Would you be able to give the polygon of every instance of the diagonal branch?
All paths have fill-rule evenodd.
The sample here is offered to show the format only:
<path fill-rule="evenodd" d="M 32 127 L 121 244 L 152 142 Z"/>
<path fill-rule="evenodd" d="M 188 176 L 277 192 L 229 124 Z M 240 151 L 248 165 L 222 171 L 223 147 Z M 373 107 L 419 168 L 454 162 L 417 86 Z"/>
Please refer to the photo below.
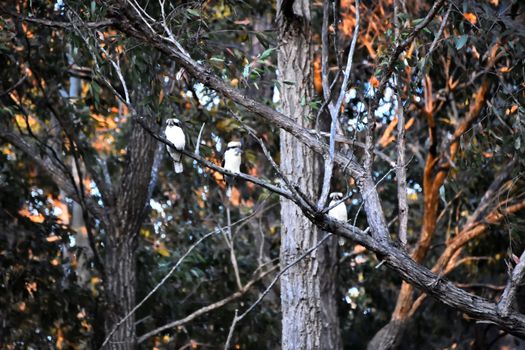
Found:
<path fill-rule="evenodd" d="M 205 85 L 216 91 L 237 104 L 242 106 L 255 115 L 281 128 L 290 133 L 317 153 L 322 155 L 328 153 L 328 145 L 322 141 L 310 134 L 307 129 L 296 124 L 293 120 L 279 112 L 266 105 L 244 96 L 240 91 L 228 85 L 219 77 L 213 73 L 211 69 L 195 61 L 182 47 L 180 43 L 172 44 L 163 40 L 161 36 L 155 33 L 148 31 L 142 30 L 141 21 L 125 4 L 118 13 L 112 14 L 119 17 L 126 16 L 117 24 L 121 30 L 129 35 L 149 44 L 173 59 L 186 70 L 186 72 L 200 81 Z M 335 152 L 334 157 L 335 163 L 347 169 L 352 176 L 357 177 L 362 176 L 362 168 L 355 159 L 350 159 L 339 152 Z"/>
<path fill-rule="evenodd" d="M 240 298 L 248 292 L 254 285 L 276 269 L 278 265 L 277 265 L 260 274 L 246 283 L 242 289 L 218 301 L 201 308 L 195 311 L 189 315 L 181 319 L 171 322 L 146 333 L 137 338 L 137 343 L 140 344 L 149 338 L 166 330 L 189 323 L 198 317 L 208 313 Z"/>
<path fill-rule="evenodd" d="M 504 290 L 500 301 L 498 304 L 498 309 L 503 316 L 507 316 L 510 312 L 513 307 L 516 300 L 516 296 L 518 288 L 524 280 L 525 276 L 525 249 L 519 259 L 519 261 L 512 271 L 510 277 L 506 286 Z"/>

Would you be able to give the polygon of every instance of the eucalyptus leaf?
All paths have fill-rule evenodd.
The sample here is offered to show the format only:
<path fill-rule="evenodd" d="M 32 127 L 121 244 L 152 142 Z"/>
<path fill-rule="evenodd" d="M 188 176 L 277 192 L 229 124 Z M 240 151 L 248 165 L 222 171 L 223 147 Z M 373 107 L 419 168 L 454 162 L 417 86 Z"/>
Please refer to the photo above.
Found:
<path fill-rule="evenodd" d="M 464 47 L 467 42 L 468 38 L 468 35 L 463 35 L 458 38 L 455 39 L 455 45 L 457 50 L 459 50 Z"/>

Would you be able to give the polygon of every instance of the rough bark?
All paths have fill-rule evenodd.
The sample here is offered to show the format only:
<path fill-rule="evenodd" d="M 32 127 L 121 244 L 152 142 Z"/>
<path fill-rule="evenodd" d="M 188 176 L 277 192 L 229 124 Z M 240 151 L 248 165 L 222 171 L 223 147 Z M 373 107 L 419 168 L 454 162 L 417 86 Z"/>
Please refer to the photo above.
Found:
<path fill-rule="evenodd" d="M 282 349 L 341 349 L 340 333 L 335 295 L 336 239 L 331 239 L 322 249 L 317 250 L 315 254 L 297 264 L 281 277 L 282 331 Z M 278 63 L 282 113 L 291 117 L 295 123 L 302 126 L 311 127 L 309 102 L 311 98 L 312 88 L 312 61 L 309 22 L 310 18 L 309 1 L 278 1 L 278 20 L 281 46 L 278 55 Z M 281 266 L 285 266 L 316 244 L 324 233 L 304 216 L 300 208 L 291 201 L 283 198 L 281 202 Z M 310 198 L 316 198 L 319 181 L 320 165 L 314 152 L 291 134 L 281 130 L 281 168 L 284 174 L 305 191 Z M 294 84 L 283 84 L 284 80 Z"/>
<path fill-rule="evenodd" d="M 107 335 L 114 331 L 106 347 L 108 349 L 134 349 L 136 345 L 135 318 L 133 314 L 115 329 L 115 325 L 127 315 L 135 307 L 136 283 L 136 262 L 135 258 L 136 240 L 147 211 L 147 202 L 154 158 L 157 147 L 157 141 L 145 130 L 134 122 L 129 138 L 127 164 L 123 172 L 121 185 L 118 191 L 116 208 L 112 208 L 112 223 L 105 223 L 108 234 L 105 262 L 106 266 L 105 295 L 108 306 L 106 314 L 105 330 Z M 154 130 L 158 130 L 152 117 L 141 117 L 144 123 Z"/>
<path fill-rule="evenodd" d="M 115 324 L 125 317 L 135 304 L 136 287 L 135 283 L 136 281 L 135 250 L 129 236 L 122 239 L 110 239 L 106 252 L 105 259 L 106 278 L 105 285 L 105 295 L 107 306 L 106 312 L 105 329 L 107 335 L 113 330 Z M 108 344 L 105 349 L 123 350 L 134 349 L 136 342 L 135 326 L 134 325 L 135 319 L 133 315 L 115 330 Z"/>

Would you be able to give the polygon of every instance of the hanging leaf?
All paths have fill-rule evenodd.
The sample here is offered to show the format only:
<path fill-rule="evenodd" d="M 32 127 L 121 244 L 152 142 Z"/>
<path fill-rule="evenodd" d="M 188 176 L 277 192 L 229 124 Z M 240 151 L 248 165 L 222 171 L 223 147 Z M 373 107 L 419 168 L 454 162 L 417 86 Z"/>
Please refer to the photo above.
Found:
<path fill-rule="evenodd" d="M 457 50 L 459 50 L 464 47 L 467 42 L 468 38 L 468 35 L 463 35 L 458 38 L 455 39 L 455 45 Z"/>
<path fill-rule="evenodd" d="M 274 48 L 268 48 L 260 55 L 259 60 L 261 61 L 266 59 L 271 56 L 271 53 L 276 49 Z"/>
<path fill-rule="evenodd" d="M 196 10 L 189 8 L 185 10 L 191 15 L 195 17 L 200 17 L 200 13 Z"/>
<path fill-rule="evenodd" d="M 244 67 L 243 72 L 242 74 L 244 78 L 246 78 L 250 75 L 251 65 L 252 64 L 249 64 Z"/>

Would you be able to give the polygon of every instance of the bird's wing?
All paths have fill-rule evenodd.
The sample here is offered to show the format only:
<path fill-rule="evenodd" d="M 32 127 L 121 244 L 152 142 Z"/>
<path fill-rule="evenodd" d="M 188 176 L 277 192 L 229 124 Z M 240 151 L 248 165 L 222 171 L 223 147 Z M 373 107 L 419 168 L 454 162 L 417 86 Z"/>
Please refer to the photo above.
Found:
<path fill-rule="evenodd" d="M 174 161 L 180 161 L 182 156 L 183 155 L 179 152 L 175 151 L 172 147 L 168 146 L 166 146 L 169 154 Z"/>

